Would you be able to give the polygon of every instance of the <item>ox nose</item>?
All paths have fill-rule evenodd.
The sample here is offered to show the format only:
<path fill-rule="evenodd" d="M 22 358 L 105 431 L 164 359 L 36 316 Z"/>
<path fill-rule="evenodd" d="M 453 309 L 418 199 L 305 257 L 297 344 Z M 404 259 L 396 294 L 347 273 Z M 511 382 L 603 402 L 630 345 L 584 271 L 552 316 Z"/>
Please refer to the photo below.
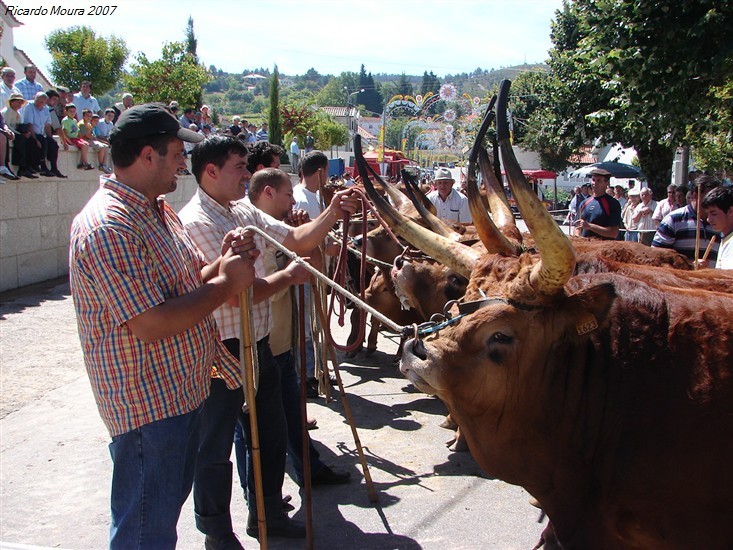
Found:
<path fill-rule="evenodd" d="M 427 360 L 427 351 L 421 339 L 414 338 L 407 343 L 408 351 L 412 352 L 418 358 L 423 361 Z"/>

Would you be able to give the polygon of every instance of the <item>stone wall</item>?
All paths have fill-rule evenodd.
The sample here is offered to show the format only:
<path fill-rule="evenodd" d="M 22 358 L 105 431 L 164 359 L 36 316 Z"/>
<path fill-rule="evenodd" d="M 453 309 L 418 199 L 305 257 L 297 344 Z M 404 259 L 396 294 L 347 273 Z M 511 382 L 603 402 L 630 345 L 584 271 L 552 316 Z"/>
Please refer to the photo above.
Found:
<path fill-rule="evenodd" d="M 0 292 L 68 275 L 68 256 L 69 234 L 71 222 L 98 188 L 100 172 L 96 169 L 92 171 L 78 170 L 78 151 L 63 151 L 59 151 L 59 169 L 69 179 L 47 178 L 29 179 L 25 178 L 0 184 Z M 193 176 L 179 176 L 178 189 L 166 197 L 178 212 L 194 193 L 197 185 Z M 96 164 L 95 159 L 90 152 L 90 161 Z"/>

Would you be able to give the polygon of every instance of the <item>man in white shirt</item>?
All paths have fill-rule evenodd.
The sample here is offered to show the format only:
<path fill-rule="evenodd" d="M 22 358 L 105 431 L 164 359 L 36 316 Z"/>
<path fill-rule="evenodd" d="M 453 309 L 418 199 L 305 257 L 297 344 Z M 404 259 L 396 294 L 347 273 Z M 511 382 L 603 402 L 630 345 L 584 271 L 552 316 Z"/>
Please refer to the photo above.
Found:
<path fill-rule="evenodd" d="M 717 261 L 715 267 L 719 269 L 733 269 L 733 187 L 727 186 L 721 186 L 712 190 L 702 201 L 702 205 L 705 209 L 707 216 L 707 220 L 715 230 L 720 232 L 722 236 L 722 241 L 718 253 Z"/>
<path fill-rule="evenodd" d="M 80 86 L 80 91 L 73 96 L 73 102 L 77 109 L 77 120 L 82 121 L 82 114 L 84 109 L 89 109 L 94 114 L 100 114 L 101 109 L 97 100 L 94 96 L 91 95 L 91 81 L 83 81 Z"/>
<path fill-rule="evenodd" d="M 676 194 L 677 186 L 671 183 L 667 188 L 667 198 L 658 202 L 652 217 L 658 226 L 661 222 L 671 211 L 676 209 L 679 207 L 676 203 Z"/>
<path fill-rule="evenodd" d="M 450 171 L 446 168 L 439 168 L 435 174 L 434 183 L 436 190 L 429 193 L 427 197 L 436 207 L 438 217 L 447 221 L 463 224 L 468 224 L 472 222 L 472 218 L 467 198 L 453 188 L 454 180 Z"/>
<path fill-rule="evenodd" d="M 299 149 L 297 136 L 294 136 L 291 141 L 290 148 L 291 173 L 298 173 L 298 163 L 300 155 L 300 149 Z"/>
<path fill-rule="evenodd" d="M 653 220 L 653 215 L 656 209 L 657 204 L 652 197 L 652 190 L 648 187 L 642 187 L 640 191 L 641 202 L 636 207 L 633 214 L 633 220 L 639 233 L 639 242 L 650 246 L 659 222 Z"/>

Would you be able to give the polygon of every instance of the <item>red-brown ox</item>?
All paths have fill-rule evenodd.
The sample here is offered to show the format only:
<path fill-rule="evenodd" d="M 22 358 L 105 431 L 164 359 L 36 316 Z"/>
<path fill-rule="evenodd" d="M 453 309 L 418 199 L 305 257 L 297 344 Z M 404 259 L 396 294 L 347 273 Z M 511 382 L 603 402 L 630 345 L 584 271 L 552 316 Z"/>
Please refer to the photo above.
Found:
<path fill-rule="evenodd" d="M 537 244 L 540 260 L 527 254 L 517 257 L 494 255 L 480 260 L 472 273 L 466 300 L 484 300 L 481 308 L 426 340 L 411 340 L 405 347 L 400 370 L 420 389 L 444 399 L 466 436 L 475 458 L 489 474 L 521 486 L 537 497 L 553 523 L 556 548 L 733 548 L 733 468 L 733 318 L 733 298 L 730 294 L 650 285 L 616 273 L 572 275 L 576 263 L 573 248 L 533 194 L 528 191 L 509 144 L 507 130 L 499 124 L 498 133 L 512 190 Z M 507 86 L 503 84 L 497 119 L 501 121 Z"/>

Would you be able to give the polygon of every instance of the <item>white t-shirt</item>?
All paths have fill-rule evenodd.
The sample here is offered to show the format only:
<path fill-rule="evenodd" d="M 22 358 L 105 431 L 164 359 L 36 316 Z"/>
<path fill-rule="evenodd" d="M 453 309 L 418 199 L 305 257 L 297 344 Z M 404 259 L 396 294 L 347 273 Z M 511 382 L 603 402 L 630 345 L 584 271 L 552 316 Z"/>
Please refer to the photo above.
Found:
<path fill-rule="evenodd" d="M 316 219 L 322 212 L 320 196 L 320 192 L 311 192 L 301 183 L 300 183 L 293 187 L 293 197 L 295 201 L 294 209 L 301 209 L 306 211 L 312 220 Z"/>
<path fill-rule="evenodd" d="M 722 241 L 718 253 L 716 265 L 716 268 L 721 269 L 733 269 L 733 232 L 730 232 Z"/>

